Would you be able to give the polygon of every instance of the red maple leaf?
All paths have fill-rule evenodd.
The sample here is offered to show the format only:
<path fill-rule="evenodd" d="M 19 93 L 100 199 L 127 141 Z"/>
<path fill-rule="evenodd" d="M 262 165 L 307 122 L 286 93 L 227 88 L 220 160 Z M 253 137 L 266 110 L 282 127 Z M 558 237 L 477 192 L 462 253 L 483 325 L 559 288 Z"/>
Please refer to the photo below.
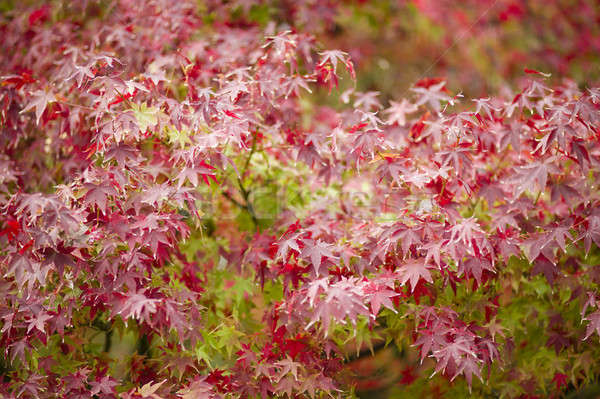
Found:
<path fill-rule="evenodd" d="M 396 272 L 399 278 L 400 284 L 404 285 L 406 282 L 410 282 L 411 290 L 414 292 L 416 285 L 422 280 L 432 283 L 433 281 L 431 274 L 428 270 L 433 267 L 426 263 L 424 258 L 420 258 L 415 260 L 411 260 L 400 267 Z"/>

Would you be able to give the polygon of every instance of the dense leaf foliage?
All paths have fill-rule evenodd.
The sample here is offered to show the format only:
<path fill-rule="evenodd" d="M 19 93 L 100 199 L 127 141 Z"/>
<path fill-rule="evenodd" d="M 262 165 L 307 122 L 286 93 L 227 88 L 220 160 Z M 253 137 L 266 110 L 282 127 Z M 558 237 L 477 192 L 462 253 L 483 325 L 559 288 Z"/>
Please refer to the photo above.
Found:
<path fill-rule="evenodd" d="M 600 87 L 578 85 L 571 80 L 551 81 L 546 73 L 525 68 L 513 91 L 472 99 L 451 91 L 443 78 L 424 78 L 411 85 L 410 92 L 384 103 L 376 92 L 338 91 L 338 83 L 355 79 L 355 66 L 346 52 L 321 48 L 314 35 L 326 28 L 349 4 L 240 2 L 236 4 L 157 0 L 143 3 L 121 0 L 110 2 L 54 2 L 16 8 L 3 14 L 0 95 L 0 340 L 4 355 L 1 365 L 0 395 L 9 398 L 96 398 L 348 397 L 358 387 L 352 364 L 381 347 L 396 347 L 405 367 L 393 392 L 399 397 L 422 395 L 527 397 L 556 395 L 592 384 L 600 375 L 600 187 Z M 339 99 L 335 107 L 322 105 L 321 94 Z M 428 13 L 439 9 L 420 1 Z"/>

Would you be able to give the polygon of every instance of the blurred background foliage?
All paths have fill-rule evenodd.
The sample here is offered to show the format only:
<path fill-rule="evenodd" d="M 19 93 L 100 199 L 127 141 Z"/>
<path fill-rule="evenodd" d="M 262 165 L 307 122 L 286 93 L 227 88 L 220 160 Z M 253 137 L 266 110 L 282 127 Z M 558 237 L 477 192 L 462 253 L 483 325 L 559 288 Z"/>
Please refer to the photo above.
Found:
<path fill-rule="evenodd" d="M 357 64 L 359 90 L 378 90 L 386 97 L 402 97 L 414 82 L 427 77 L 441 77 L 447 80 L 450 88 L 461 91 L 468 97 L 495 94 L 504 87 L 514 85 L 515 80 L 522 76 L 525 67 L 553 74 L 554 79 L 570 78 L 581 84 L 590 84 L 600 78 L 600 2 L 593 0 L 529 0 L 525 1 L 481 0 L 450 1 L 446 0 L 421 0 L 407 1 L 377 0 L 350 3 L 339 12 L 334 29 L 323 37 L 328 46 L 336 46 L 349 51 Z"/>
<path fill-rule="evenodd" d="M 448 81 L 449 87 L 470 97 L 494 94 L 506 87 L 513 86 L 526 67 L 552 74 L 557 81 L 567 77 L 581 85 L 590 84 L 600 79 L 600 2 L 596 0 L 391 0 L 302 1 L 281 0 L 277 1 L 244 1 L 242 6 L 231 6 L 234 20 L 251 22 L 265 26 L 274 21 L 288 25 L 292 29 L 312 32 L 324 48 L 338 48 L 350 53 L 357 67 L 357 89 L 361 91 L 379 91 L 384 99 L 404 97 L 411 85 L 425 77 L 441 77 Z M 210 1 L 202 1 L 204 9 L 210 11 Z"/>

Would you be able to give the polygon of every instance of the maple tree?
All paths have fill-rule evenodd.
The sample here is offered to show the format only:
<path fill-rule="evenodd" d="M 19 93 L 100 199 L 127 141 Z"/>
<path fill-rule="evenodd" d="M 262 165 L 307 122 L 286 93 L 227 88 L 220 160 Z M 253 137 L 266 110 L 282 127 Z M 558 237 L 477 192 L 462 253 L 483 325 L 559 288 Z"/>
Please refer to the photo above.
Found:
<path fill-rule="evenodd" d="M 91 2 L 23 2 L 2 13 L 0 100 L 0 341 L 4 356 L 0 361 L 0 395 L 7 398 L 155 398 L 351 397 L 360 393 L 353 364 L 384 348 L 394 348 L 402 363 L 388 393 L 392 396 L 556 397 L 592 386 L 600 376 L 600 189 L 600 86 L 558 79 L 524 66 L 513 90 L 473 99 L 451 90 L 443 78 L 420 78 L 406 94 L 386 101 L 375 91 L 338 90 L 338 85 L 356 80 L 357 69 L 347 52 L 324 48 L 316 38 L 346 10 L 361 6 L 348 2 L 172 1 L 168 0 Z M 448 2 L 418 1 L 427 12 L 449 8 Z"/>

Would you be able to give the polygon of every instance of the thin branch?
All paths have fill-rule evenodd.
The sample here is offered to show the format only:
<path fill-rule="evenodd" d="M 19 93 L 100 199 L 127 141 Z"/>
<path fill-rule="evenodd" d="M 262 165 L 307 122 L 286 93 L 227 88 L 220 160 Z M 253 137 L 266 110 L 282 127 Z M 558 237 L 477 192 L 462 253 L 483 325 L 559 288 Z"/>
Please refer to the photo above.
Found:
<path fill-rule="evenodd" d="M 258 227 L 258 219 L 254 210 L 254 208 L 249 198 L 251 191 L 246 188 L 243 183 L 242 178 L 246 175 L 252 157 L 255 152 L 256 148 L 256 135 L 253 135 L 253 138 L 251 150 L 245 162 L 244 167 L 241 174 L 237 179 L 238 187 L 243 199 L 244 199 L 244 204 L 237 200 L 226 191 L 222 192 L 223 196 L 240 208 L 248 212 L 252 220 L 255 227 Z"/>
<path fill-rule="evenodd" d="M 245 176 L 249 166 L 250 161 L 256 149 L 256 134 L 254 134 L 250 153 L 249 154 L 244 166 L 241 177 L 243 177 Z"/>
<path fill-rule="evenodd" d="M 230 195 L 227 191 L 223 191 L 222 194 L 223 196 L 231 202 L 238 207 L 242 209 L 246 209 L 246 206 L 238 201 Z"/>

